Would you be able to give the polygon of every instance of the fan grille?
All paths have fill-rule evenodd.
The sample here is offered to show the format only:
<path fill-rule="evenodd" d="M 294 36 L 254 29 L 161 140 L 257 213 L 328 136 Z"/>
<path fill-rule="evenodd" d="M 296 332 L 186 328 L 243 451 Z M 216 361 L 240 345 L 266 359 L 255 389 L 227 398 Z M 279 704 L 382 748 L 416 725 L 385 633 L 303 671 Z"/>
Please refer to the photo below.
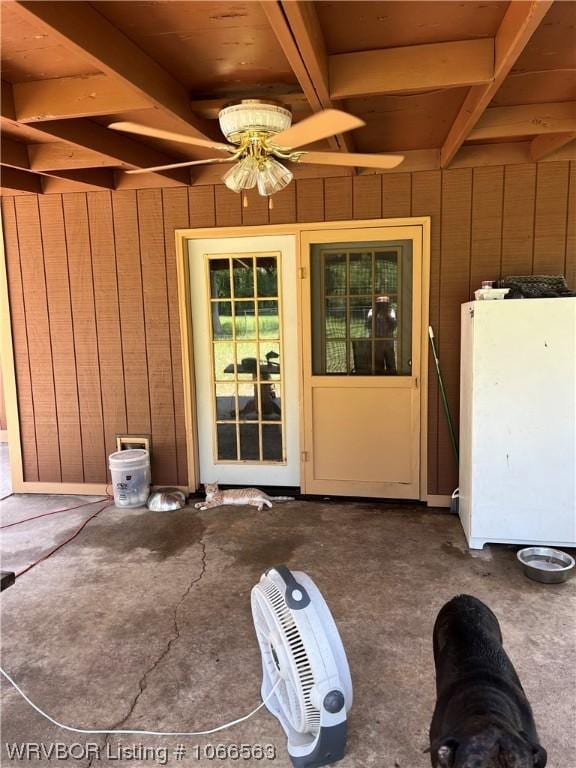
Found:
<path fill-rule="evenodd" d="M 261 585 L 270 605 L 277 617 L 287 643 L 289 653 L 292 658 L 297 672 L 298 680 L 294 681 L 300 689 L 301 697 L 296 697 L 304 702 L 304 717 L 307 730 L 312 733 L 316 733 L 320 727 L 320 712 L 313 705 L 309 696 L 314 685 L 314 677 L 305 646 L 292 614 L 286 603 L 284 595 L 272 581 L 268 579 Z"/>

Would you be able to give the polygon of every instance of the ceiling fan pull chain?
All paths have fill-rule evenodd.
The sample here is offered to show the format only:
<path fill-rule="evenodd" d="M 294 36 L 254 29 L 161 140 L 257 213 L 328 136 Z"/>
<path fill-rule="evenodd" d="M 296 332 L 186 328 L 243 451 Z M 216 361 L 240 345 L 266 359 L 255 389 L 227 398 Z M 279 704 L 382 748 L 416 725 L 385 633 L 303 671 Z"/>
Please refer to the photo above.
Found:
<path fill-rule="evenodd" d="M 273 203 L 273 199 L 270 195 L 268 198 L 268 209 L 271 210 L 272 210 L 274 206 Z"/>

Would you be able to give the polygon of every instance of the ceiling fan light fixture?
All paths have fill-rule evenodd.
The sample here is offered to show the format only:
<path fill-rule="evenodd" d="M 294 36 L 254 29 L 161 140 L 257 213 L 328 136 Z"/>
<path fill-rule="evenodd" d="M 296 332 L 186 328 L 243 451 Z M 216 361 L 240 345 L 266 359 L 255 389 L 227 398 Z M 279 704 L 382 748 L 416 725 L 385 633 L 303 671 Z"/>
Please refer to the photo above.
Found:
<path fill-rule="evenodd" d="M 293 173 L 287 168 L 272 157 L 269 157 L 259 164 L 257 180 L 258 191 L 261 196 L 269 196 L 285 188 L 293 179 Z"/>
<path fill-rule="evenodd" d="M 256 186 L 259 172 L 257 160 L 252 156 L 247 156 L 234 165 L 222 178 L 226 187 L 232 191 L 238 193 L 244 190 L 250 189 Z"/>
<path fill-rule="evenodd" d="M 279 105 L 262 102 L 258 100 L 243 100 L 240 104 L 236 104 L 223 108 L 219 114 L 219 122 L 221 130 L 228 140 L 234 143 L 240 143 L 246 132 L 261 134 L 268 136 L 280 133 L 291 126 L 292 116 L 290 111 Z"/>

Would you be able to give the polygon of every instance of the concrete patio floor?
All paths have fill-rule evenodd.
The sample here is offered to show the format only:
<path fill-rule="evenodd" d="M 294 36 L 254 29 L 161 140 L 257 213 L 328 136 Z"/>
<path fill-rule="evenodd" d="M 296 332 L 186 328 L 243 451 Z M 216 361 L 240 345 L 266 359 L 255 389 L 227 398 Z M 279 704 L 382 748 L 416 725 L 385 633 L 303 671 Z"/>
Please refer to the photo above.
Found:
<path fill-rule="evenodd" d="M 426 768 L 427 733 L 435 700 L 431 629 L 439 607 L 456 593 L 470 593 L 486 601 L 500 618 L 507 648 L 532 703 L 542 742 L 548 751 L 550 768 L 570 768 L 576 753 L 575 711 L 572 694 L 576 681 L 575 648 L 576 582 L 549 587 L 528 581 L 516 564 L 515 547 L 491 547 L 474 557 L 469 556 L 457 517 L 416 507 L 379 504 L 299 501 L 275 505 L 269 513 L 234 507 L 200 513 L 190 508 L 172 514 L 107 508 L 71 544 L 28 573 L 2 594 L 2 663 L 32 699 L 56 719 L 75 726 L 171 730 L 203 730 L 245 714 L 259 702 L 261 666 L 250 613 L 250 589 L 268 566 L 282 563 L 307 572 L 316 581 L 336 619 L 350 663 L 354 686 L 354 705 L 350 716 L 348 750 L 341 768 Z M 280 725 L 265 709 L 243 724 L 206 738 L 108 737 L 113 754 L 119 744 L 188 748 L 183 760 L 170 755 L 168 765 L 290 766 Z M 57 761 L 9 761 L 5 745 L 18 742 L 104 743 L 104 736 L 79 736 L 60 730 L 36 714 L 9 685 L 2 684 L 2 765 L 56 765 Z M 96 506 L 5 529 L 2 536 L 3 567 L 19 570 L 73 532 Z M 1 524 L 78 503 L 86 498 L 12 495 L 1 503 Z M 193 749 L 208 744 L 274 744 L 275 760 L 209 760 Z M 101 759 L 67 760 L 66 766 L 158 766 L 154 760 L 113 760 L 102 755 Z"/>

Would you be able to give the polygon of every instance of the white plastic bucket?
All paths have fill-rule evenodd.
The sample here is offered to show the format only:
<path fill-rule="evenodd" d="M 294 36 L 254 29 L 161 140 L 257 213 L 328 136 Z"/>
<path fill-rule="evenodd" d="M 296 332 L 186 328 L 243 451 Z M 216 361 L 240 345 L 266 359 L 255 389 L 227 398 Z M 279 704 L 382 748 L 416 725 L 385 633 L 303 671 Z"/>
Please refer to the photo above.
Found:
<path fill-rule="evenodd" d="M 120 507 L 137 507 L 145 505 L 149 496 L 151 479 L 149 453 L 143 449 L 130 449 L 112 453 L 109 457 L 109 465 L 111 473 L 115 506 Z"/>

